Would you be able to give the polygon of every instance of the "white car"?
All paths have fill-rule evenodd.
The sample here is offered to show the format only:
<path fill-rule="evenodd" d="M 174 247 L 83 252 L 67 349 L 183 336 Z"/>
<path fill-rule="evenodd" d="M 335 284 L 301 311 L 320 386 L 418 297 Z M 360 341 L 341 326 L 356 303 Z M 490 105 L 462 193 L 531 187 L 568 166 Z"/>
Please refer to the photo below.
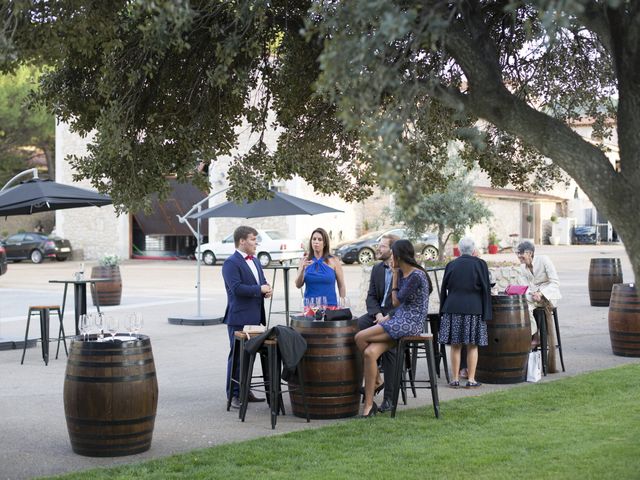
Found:
<path fill-rule="evenodd" d="M 268 265 L 272 261 L 277 261 L 281 262 L 300 259 L 304 253 L 304 245 L 298 240 L 285 238 L 283 234 L 275 230 L 258 230 L 258 234 L 257 238 L 258 244 L 256 255 L 263 267 Z M 217 261 L 223 261 L 235 252 L 233 232 L 221 241 L 205 243 L 201 245 L 202 261 L 208 265 L 215 265 Z"/>

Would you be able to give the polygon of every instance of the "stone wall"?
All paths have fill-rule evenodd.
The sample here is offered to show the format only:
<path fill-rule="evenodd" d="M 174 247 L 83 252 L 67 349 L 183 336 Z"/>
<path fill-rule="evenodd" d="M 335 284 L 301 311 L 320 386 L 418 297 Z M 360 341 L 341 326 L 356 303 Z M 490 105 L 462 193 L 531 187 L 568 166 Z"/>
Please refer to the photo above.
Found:
<path fill-rule="evenodd" d="M 96 260 L 105 255 L 117 255 L 123 258 L 129 258 L 129 215 L 116 216 L 114 207 L 109 205 L 101 207 L 88 207 L 72 209 L 59 210 L 55 212 L 56 233 L 70 241 L 74 251 L 74 260 Z M 74 182 L 72 176 L 74 172 L 65 158 L 69 155 L 84 156 L 87 152 L 86 146 L 89 140 L 69 131 L 69 125 L 59 122 L 56 126 L 56 182 L 70 184 L 85 188 L 92 188 L 89 182 Z"/>

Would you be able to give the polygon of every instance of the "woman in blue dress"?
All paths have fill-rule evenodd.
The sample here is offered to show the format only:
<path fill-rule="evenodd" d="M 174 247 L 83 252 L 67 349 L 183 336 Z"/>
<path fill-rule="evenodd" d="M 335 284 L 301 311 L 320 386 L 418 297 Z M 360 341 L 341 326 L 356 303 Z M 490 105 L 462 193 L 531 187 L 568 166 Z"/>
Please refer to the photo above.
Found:
<path fill-rule="evenodd" d="M 335 308 L 338 304 L 338 299 L 336 295 L 336 283 L 338 288 L 339 297 L 346 297 L 346 291 L 343 272 L 340 260 L 330 254 L 329 236 L 323 228 L 316 228 L 311 235 L 307 254 L 301 259 L 295 283 L 296 287 L 301 288 L 305 286 L 304 299 L 326 297 L 327 301 L 327 306 Z"/>
<path fill-rule="evenodd" d="M 410 241 L 401 239 L 393 243 L 391 267 L 393 272 L 391 290 L 393 307 L 397 307 L 392 316 L 383 318 L 378 324 L 357 333 L 355 337 L 356 343 L 363 355 L 364 367 L 365 398 L 364 402 L 363 417 L 373 417 L 377 412 L 377 406 L 373 400 L 376 379 L 378 371 L 377 366 L 377 359 L 386 351 L 396 347 L 398 338 L 405 336 L 418 335 L 423 332 L 423 325 L 428 313 L 428 298 L 432 289 L 430 279 L 422 267 L 416 262 L 414 248 Z"/>

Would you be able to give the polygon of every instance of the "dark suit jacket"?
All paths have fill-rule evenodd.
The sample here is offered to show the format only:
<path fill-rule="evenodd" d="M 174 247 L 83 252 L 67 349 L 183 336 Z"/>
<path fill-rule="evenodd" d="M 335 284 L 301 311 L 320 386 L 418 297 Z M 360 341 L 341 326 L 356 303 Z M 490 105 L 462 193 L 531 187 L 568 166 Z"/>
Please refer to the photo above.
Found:
<path fill-rule="evenodd" d="M 491 291 L 488 268 L 486 262 L 480 258 L 468 255 L 463 255 L 447 264 L 442 282 L 440 304 L 440 313 L 476 314 L 482 314 L 484 320 L 492 319 Z"/>
<path fill-rule="evenodd" d="M 264 307 L 264 299 L 260 287 L 267 282 L 258 259 L 253 260 L 257 268 L 260 284 L 256 282 L 255 277 L 244 259 L 237 251 L 225 261 L 222 268 L 222 272 L 228 299 L 223 322 L 229 325 L 251 325 L 266 324 L 266 317 Z"/>
<path fill-rule="evenodd" d="M 384 262 L 380 262 L 372 268 L 368 293 L 366 300 L 367 314 L 374 318 L 376 314 L 380 312 L 385 315 L 394 311 L 391 299 L 391 288 L 389 288 L 385 304 L 385 307 L 381 307 L 385 291 L 385 271 Z"/>

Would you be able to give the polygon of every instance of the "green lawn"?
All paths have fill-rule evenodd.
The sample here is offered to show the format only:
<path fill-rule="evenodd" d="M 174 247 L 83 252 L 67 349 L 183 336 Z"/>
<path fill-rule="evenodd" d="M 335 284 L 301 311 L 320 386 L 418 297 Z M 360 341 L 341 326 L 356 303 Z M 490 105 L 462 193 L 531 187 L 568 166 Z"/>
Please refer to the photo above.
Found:
<path fill-rule="evenodd" d="M 220 446 L 138 464 L 66 475 L 58 478 L 160 479 L 275 478 L 331 479 L 340 478 L 385 479 L 430 478 L 517 479 L 521 478 L 624 479 L 640 479 L 640 365 L 635 364 L 542 384 L 527 385 L 500 392 L 446 402 L 441 405 L 441 419 L 435 420 L 431 406 L 399 412 L 394 420 L 383 414 L 373 419 L 355 419 L 326 427 Z"/>

